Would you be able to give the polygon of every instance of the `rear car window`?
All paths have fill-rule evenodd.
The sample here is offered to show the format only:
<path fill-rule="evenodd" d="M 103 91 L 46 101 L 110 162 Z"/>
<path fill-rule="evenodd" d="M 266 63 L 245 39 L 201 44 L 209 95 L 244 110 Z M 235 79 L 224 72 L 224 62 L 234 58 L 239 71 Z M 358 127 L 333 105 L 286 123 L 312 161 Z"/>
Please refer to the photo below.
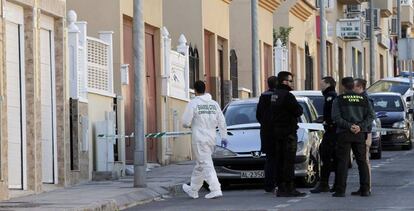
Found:
<path fill-rule="evenodd" d="M 399 93 L 402 95 L 404 95 L 406 93 L 409 88 L 409 83 L 403 82 L 389 81 L 383 80 L 379 80 L 381 81 L 378 81 L 368 88 L 367 90 L 369 93 L 388 92 L 394 92 Z"/>
<path fill-rule="evenodd" d="M 400 97 L 396 96 L 370 96 L 370 99 L 374 101 L 374 109 L 376 112 L 383 111 L 400 112 L 404 111 L 404 108 L 403 103 Z"/>

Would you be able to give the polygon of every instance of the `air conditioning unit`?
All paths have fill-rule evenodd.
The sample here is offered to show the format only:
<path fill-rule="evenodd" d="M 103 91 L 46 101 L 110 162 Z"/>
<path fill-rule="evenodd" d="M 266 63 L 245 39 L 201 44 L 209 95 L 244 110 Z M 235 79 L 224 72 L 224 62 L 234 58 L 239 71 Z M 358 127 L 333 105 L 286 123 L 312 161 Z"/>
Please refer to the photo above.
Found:
<path fill-rule="evenodd" d="M 353 5 L 348 5 L 347 4 L 346 9 L 345 13 L 361 13 L 361 6 L 360 4 L 357 4 Z"/>
<path fill-rule="evenodd" d="M 380 29 L 380 17 L 381 19 L 380 13 L 380 9 L 374 9 L 374 29 Z M 371 20 L 370 19 L 370 9 L 366 9 L 365 14 L 365 18 L 368 26 L 369 23 L 370 25 Z"/>

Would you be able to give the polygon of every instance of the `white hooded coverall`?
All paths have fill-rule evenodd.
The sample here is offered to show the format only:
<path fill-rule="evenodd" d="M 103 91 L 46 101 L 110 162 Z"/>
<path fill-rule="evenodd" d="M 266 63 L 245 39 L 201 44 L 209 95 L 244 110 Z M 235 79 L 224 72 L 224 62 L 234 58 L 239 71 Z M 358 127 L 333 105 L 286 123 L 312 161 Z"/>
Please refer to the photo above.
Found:
<path fill-rule="evenodd" d="M 227 138 L 227 128 L 223 114 L 220 107 L 217 102 L 212 99 L 210 94 L 207 93 L 196 97 L 190 101 L 186 108 L 182 117 L 182 122 L 184 127 L 191 127 L 192 131 L 192 143 L 193 155 L 196 159 L 196 163 L 191 178 L 191 190 L 197 192 L 202 186 L 204 180 L 208 183 L 210 191 L 221 191 L 221 189 L 213 163 L 212 156 L 216 143 L 216 127 L 218 126 L 222 140 Z"/>

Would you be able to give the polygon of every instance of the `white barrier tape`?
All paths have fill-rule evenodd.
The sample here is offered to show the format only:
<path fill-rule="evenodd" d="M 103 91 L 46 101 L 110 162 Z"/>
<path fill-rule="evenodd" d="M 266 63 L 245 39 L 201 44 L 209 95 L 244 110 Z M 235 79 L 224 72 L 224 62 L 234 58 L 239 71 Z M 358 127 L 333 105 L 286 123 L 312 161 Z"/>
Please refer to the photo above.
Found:
<path fill-rule="evenodd" d="M 170 137 L 168 138 L 174 137 L 178 137 L 192 134 L 191 130 L 187 132 L 166 132 L 154 133 L 150 133 L 145 135 L 145 138 L 153 138 Z M 130 134 L 132 135 L 114 135 L 98 134 L 97 137 L 100 138 L 113 138 L 117 139 L 124 138 L 132 138 L 134 137 L 134 133 Z"/>
<path fill-rule="evenodd" d="M 372 132 L 408 132 L 408 130 L 407 129 L 403 129 L 389 128 L 372 128 Z"/>

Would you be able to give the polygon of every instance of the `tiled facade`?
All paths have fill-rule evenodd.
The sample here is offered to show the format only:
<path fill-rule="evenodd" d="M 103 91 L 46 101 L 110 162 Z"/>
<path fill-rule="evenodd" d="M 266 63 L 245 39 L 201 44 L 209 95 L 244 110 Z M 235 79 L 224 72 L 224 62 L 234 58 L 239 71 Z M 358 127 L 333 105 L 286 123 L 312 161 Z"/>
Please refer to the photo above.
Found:
<path fill-rule="evenodd" d="M 42 0 L 38 1 L 24 0 L 18 0 L 10 2 L 2 0 L 2 11 L 7 10 L 5 2 L 17 5 L 23 8 L 24 22 L 24 49 L 24 60 L 22 61 L 25 71 L 25 91 L 25 97 L 26 121 L 22 123 L 26 128 L 25 136 L 27 141 L 25 146 L 26 150 L 24 155 L 26 162 L 22 165 L 25 165 L 24 180 L 23 189 L 37 193 L 42 192 L 42 144 L 41 95 L 41 81 L 40 42 L 40 35 L 41 15 L 43 14 L 53 18 L 54 22 L 53 36 L 55 41 L 53 43 L 55 80 L 53 89 L 56 96 L 56 130 L 57 158 L 58 174 L 55 183 L 59 185 L 67 185 L 65 173 L 66 169 L 64 163 L 68 161 L 62 156 L 67 154 L 64 144 L 69 142 L 67 134 L 68 122 L 68 100 L 66 92 L 67 88 L 66 61 L 65 21 L 66 0 Z M 5 63 L 5 56 L 8 53 L 5 47 L 5 19 L 1 17 L 2 31 L 0 38 L 2 48 L 1 57 L 1 89 L 0 93 L 4 100 L 2 105 L 1 134 L 1 159 L 2 163 L 1 168 L 2 179 L 0 183 L 0 198 L 5 199 L 9 198 L 8 182 L 10 178 L 8 173 L 8 160 L 10 155 L 8 153 L 8 140 L 7 119 L 7 100 L 12 96 L 7 96 L 7 92 L 6 87 L 8 82 L 6 79 L 7 73 Z"/>

